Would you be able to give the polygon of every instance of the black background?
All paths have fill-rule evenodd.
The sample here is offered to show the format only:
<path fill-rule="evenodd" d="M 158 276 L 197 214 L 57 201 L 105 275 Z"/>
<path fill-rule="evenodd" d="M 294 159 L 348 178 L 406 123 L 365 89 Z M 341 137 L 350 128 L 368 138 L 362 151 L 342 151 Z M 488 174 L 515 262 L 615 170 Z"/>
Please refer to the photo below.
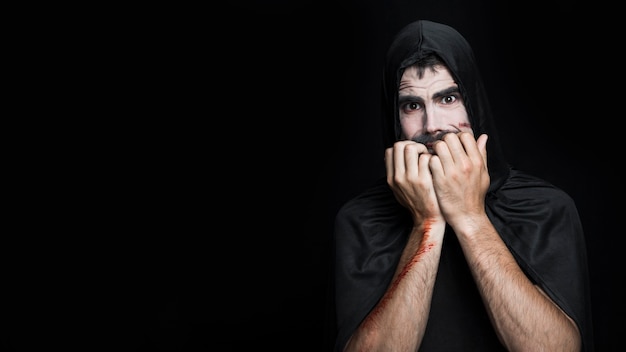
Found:
<path fill-rule="evenodd" d="M 459 1 L 283 1 L 275 0 L 172 9 L 165 5 L 115 11 L 99 41 L 121 69 L 110 72 L 120 78 L 113 95 L 133 103 L 115 129 L 116 159 L 106 173 L 110 186 L 94 191 L 109 202 L 84 230 L 86 240 L 66 244 L 79 247 L 78 260 L 57 261 L 58 267 L 33 266 L 27 275 L 14 275 L 17 283 L 6 314 L 4 346 L 11 350 L 27 350 L 36 345 L 92 350 L 103 346 L 116 351 L 238 351 L 258 348 L 276 351 L 329 351 L 332 343 L 332 312 L 331 242 L 333 217 L 339 206 L 383 174 L 381 137 L 379 133 L 379 83 L 383 57 L 392 35 L 409 22 L 419 18 L 448 23 L 464 34 L 473 47 L 487 87 L 509 161 L 518 168 L 544 178 L 567 191 L 576 201 L 587 237 L 596 345 L 598 351 L 615 350 L 621 340 L 624 296 L 618 202 L 623 198 L 623 183 L 617 181 L 622 121 L 619 91 L 614 89 L 621 66 L 610 7 L 552 1 L 509 2 L 489 0 Z"/>

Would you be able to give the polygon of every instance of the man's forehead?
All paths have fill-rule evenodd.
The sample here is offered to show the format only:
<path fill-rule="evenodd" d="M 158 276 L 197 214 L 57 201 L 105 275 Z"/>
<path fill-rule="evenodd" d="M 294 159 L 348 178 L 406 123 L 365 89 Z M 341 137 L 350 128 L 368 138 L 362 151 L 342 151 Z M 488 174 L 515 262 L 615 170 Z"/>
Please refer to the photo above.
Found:
<path fill-rule="evenodd" d="M 444 68 L 440 68 L 435 72 L 429 69 L 425 70 L 423 75 L 420 79 L 416 68 L 412 67 L 406 69 L 402 76 L 399 87 L 399 91 L 408 90 L 412 91 L 417 90 L 445 89 L 456 85 L 450 73 Z"/>

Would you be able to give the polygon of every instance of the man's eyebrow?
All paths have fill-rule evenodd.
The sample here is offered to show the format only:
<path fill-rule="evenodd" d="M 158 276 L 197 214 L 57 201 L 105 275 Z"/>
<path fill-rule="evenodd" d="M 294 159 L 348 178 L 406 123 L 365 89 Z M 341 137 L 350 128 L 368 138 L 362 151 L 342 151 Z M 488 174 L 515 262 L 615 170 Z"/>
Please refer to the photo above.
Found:
<path fill-rule="evenodd" d="M 398 98 L 398 104 L 399 106 L 403 105 L 407 103 L 413 103 L 415 102 L 420 103 L 424 103 L 424 101 L 421 97 L 413 95 L 400 95 Z"/>
<path fill-rule="evenodd" d="M 443 90 L 435 93 L 432 98 L 435 100 L 441 97 L 451 95 L 455 93 L 459 93 L 460 91 L 458 87 L 450 87 L 448 88 Z"/>

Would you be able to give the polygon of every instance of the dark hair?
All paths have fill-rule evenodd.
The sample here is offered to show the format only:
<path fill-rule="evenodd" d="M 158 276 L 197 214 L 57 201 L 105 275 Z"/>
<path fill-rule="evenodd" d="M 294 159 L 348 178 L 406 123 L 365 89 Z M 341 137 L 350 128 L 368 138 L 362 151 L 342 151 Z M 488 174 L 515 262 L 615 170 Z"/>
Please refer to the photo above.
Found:
<path fill-rule="evenodd" d="M 437 72 L 436 66 L 441 66 L 447 68 L 447 66 L 441 57 L 432 51 L 419 51 L 415 56 L 407 58 L 403 64 L 402 69 L 400 75 L 401 77 L 406 68 L 411 67 L 416 67 L 418 76 L 421 79 L 426 71 L 426 70 L 430 69 L 433 73 Z"/>

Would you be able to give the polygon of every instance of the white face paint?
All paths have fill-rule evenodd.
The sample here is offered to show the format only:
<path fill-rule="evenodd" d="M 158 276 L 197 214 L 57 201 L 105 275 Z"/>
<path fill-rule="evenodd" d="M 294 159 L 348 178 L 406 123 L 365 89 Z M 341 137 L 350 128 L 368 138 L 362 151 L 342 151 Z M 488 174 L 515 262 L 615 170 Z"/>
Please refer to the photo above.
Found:
<path fill-rule="evenodd" d="M 473 133 L 465 106 L 457 85 L 448 70 L 442 66 L 436 66 L 436 72 L 430 69 L 426 69 L 422 78 L 418 78 L 418 70 L 411 66 L 404 71 L 399 88 L 399 116 L 403 139 L 412 139 L 428 145 L 447 132 L 456 132 L 465 131 Z"/>

